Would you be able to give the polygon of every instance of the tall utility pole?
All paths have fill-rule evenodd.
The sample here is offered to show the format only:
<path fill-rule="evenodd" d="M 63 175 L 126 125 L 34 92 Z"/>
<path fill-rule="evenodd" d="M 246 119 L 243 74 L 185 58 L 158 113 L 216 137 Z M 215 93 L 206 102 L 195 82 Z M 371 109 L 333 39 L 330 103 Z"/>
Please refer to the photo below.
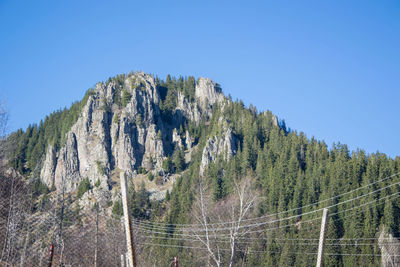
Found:
<path fill-rule="evenodd" d="M 121 254 L 121 267 L 125 267 L 125 254 Z"/>
<path fill-rule="evenodd" d="M 95 240 L 95 245 L 94 266 L 97 267 L 97 265 L 98 259 L 97 261 L 98 255 L 98 211 L 99 213 L 98 209 L 99 209 L 97 205 L 96 208 L 96 223 Z"/>
<path fill-rule="evenodd" d="M 318 251 L 317 262 L 316 267 L 323 267 L 324 265 L 323 258 L 324 260 L 324 250 L 325 238 L 327 229 L 327 225 L 328 219 L 327 221 L 328 214 L 329 212 L 327 208 L 324 208 L 323 210 L 323 214 L 321 224 L 320 236 L 319 243 Z"/>
<path fill-rule="evenodd" d="M 54 248 L 53 243 L 51 243 L 49 249 L 49 254 L 48 263 L 48 267 L 51 267 L 52 265 L 53 258 Z"/>
<path fill-rule="evenodd" d="M 127 260 L 129 267 L 136 267 L 134 247 L 130 221 L 130 215 L 128 209 L 128 203 L 127 196 L 128 188 L 125 173 L 121 171 L 120 176 L 120 180 L 122 199 L 124 217 L 125 231 L 126 236 L 127 252 Z"/>
<path fill-rule="evenodd" d="M 63 262 L 62 264 L 63 258 L 64 247 L 63 234 L 62 236 L 63 230 L 63 219 L 65 207 L 65 180 L 63 180 L 62 197 L 62 204 L 60 214 L 59 231 L 59 235 L 60 259 L 60 266 L 63 266 Z"/>

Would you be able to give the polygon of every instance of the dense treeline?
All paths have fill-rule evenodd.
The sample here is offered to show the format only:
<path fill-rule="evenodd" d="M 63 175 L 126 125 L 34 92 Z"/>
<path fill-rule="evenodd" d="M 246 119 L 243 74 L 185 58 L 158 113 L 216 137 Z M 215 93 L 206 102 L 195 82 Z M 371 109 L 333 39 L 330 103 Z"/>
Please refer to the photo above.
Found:
<path fill-rule="evenodd" d="M 254 107 L 246 108 L 242 102 L 236 101 L 215 110 L 209 127 L 204 127 L 200 132 L 199 149 L 188 169 L 176 183 L 169 197 L 168 205 L 169 211 L 164 220 L 167 224 L 193 223 L 193 203 L 198 193 L 198 177 L 202 146 L 210 136 L 222 134 L 218 118 L 222 116 L 227 119 L 239 141 L 237 154 L 228 162 L 224 161 L 221 156 L 215 163 L 210 165 L 206 173 L 206 178 L 215 201 L 223 201 L 232 191 L 234 180 L 251 175 L 254 188 L 262 192 L 262 199 L 253 216 L 259 216 L 294 209 L 314 203 L 366 185 L 400 171 L 400 158 L 390 159 L 384 154 L 378 153 L 367 155 L 363 150 L 351 151 L 344 144 L 334 144 L 330 150 L 324 142 L 306 138 L 305 134 L 287 129 L 284 122 L 277 123 L 270 112 L 258 113 Z M 330 218 L 327 237 L 332 239 L 351 238 L 377 238 L 384 225 L 393 236 L 399 237 L 400 213 L 400 200 L 389 198 L 384 201 L 372 202 L 399 191 L 399 185 L 381 191 L 342 205 L 335 206 L 330 209 L 331 214 L 336 214 Z M 319 220 L 314 227 L 289 227 L 271 231 L 265 231 L 266 240 L 253 241 L 242 249 L 248 251 L 258 251 L 258 253 L 243 255 L 238 252 L 237 265 L 245 261 L 245 266 L 308 266 L 314 264 L 316 256 L 305 252 L 315 253 L 317 250 L 300 241 L 296 243 L 281 240 L 301 238 L 318 238 Z M 340 254 L 381 254 L 376 239 L 368 244 L 361 246 L 329 246 L 326 253 L 336 254 L 325 258 L 326 266 L 379 266 L 381 261 L 380 257 L 372 256 L 344 256 Z M 325 203 L 313 205 L 284 214 L 287 216 L 299 214 L 344 201 L 391 184 L 395 181 L 399 181 L 398 176 L 385 181 Z M 160 263 L 179 254 L 183 263 L 197 262 L 192 253 L 184 248 L 163 247 L 154 249 L 159 250 Z M 178 239 L 171 227 L 171 239 L 157 242 L 166 245 L 184 246 L 184 242 Z M 366 203 L 374 203 L 360 207 L 361 212 L 353 213 L 346 210 Z M 299 217 L 289 222 L 294 223 L 311 218 Z"/>

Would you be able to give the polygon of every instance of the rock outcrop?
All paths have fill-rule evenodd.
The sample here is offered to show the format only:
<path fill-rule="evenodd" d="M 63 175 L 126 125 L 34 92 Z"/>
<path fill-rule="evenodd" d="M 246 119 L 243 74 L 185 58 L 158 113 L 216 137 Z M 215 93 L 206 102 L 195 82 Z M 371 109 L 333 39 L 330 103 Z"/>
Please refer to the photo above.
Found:
<path fill-rule="evenodd" d="M 54 147 L 55 146 L 49 145 L 47 149 L 46 156 L 43 166 L 41 170 L 41 176 L 43 180 L 43 181 L 49 188 L 53 186 L 54 182 L 55 169 L 57 161 L 56 160 L 56 151 Z"/>
<path fill-rule="evenodd" d="M 66 137 L 66 143 L 57 153 L 53 146 L 48 147 L 44 163 L 41 170 L 41 179 L 50 187 L 55 186 L 57 190 L 63 189 L 67 192 L 74 191 L 85 177 L 93 184 L 100 180 L 100 188 L 106 190 L 111 188 L 111 174 L 116 170 L 132 173 L 140 166 L 148 170 L 161 171 L 162 163 L 166 156 L 171 154 L 171 149 L 178 148 L 185 150 L 189 160 L 191 151 L 195 141 L 190 137 L 189 132 L 178 133 L 179 126 L 188 121 L 198 124 L 203 121 L 207 121 L 212 115 L 213 105 L 220 103 L 225 99 L 217 85 L 210 80 L 205 78 L 198 79 L 195 89 L 195 100 L 189 101 L 182 92 L 178 92 L 175 111 L 172 122 L 165 122 L 161 114 L 160 105 L 162 99 L 155 79 L 150 75 L 140 72 L 127 76 L 122 84 L 111 81 L 107 83 L 98 83 L 89 96 L 76 123 L 72 127 Z M 222 137 L 209 140 L 205 153 L 203 168 L 210 159 L 211 161 L 224 150 L 227 158 L 236 150 L 231 131 L 227 131 Z M 120 101 L 124 98 L 125 103 Z"/>
<path fill-rule="evenodd" d="M 206 168 L 210 162 L 215 162 L 218 156 L 222 156 L 223 160 L 229 160 L 237 151 L 237 140 L 227 122 L 220 118 L 220 123 L 222 130 L 222 135 L 216 135 L 208 139 L 202 153 L 202 158 L 200 168 L 200 175 L 204 175 Z"/>

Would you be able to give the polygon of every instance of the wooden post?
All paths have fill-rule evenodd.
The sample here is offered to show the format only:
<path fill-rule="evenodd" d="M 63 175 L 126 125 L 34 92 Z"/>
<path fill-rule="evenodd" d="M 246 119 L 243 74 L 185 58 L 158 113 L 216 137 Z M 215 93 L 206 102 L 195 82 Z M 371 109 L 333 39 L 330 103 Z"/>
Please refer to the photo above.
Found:
<path fill-rule="evenodd" d="M 128 209 L 128 199 L 127 201 L 128 188 L 126 179 L 125 174 L 126 173 L 122 172 L 120 174 L 120 181 L 122 197 L 123 210 L 124 216 L 125 232 L 126 236 L 127 252 L 127 260 L 129 267 L 136 267 L 135 256 L 134 246 L 133 241 L 131 229 L 130 219 L 130 215 Z"/>
<path fill-rule="evenodd" d="M 97 267 L 98 263 L 97 265 L 98 259 L 97 260 L 98 256 L 98 207 L 96 207 L 96 223 L 95 240 L 95 248 L 94 263 L 94 267 Z"/>
<path fill-rule="evenodd" d="M 319 243 L 318 251 L 317 262 L 316 267 L 323 267 L 324 265 L 323 258 L 324 260 L 324 251 L 325 237 L 327 229 L 327 225 L 328 219 L 327 219 L 329 211 L 327 210 L 329 209 L 324 208 L 323 210 L 323 214 L 321 224 L 320 236 Z"/>
<path fill-rule="evenodd" d="M 49 251 L 48 267 L 51 267 L 52 265 L 53 258 L 54 248 L 53 244 L 50 244 Z"/>
<path fill-rule="evenodd" d="M 121 254 L 121 267 L 125 267 L 125 254 Z"/>

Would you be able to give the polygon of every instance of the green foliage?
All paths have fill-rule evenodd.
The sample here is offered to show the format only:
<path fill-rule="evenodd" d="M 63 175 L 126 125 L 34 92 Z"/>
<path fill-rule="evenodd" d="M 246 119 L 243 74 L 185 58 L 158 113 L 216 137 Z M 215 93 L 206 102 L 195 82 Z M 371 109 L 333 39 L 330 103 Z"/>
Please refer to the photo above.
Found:
<path fill-rule="evenodd" d="M 115 202 L 114 203 L 112 210 L 112 214 L 116 216 L 122 216 L 123 214 L 123 212 L 122 201 L 120 200 Z"/>
<path fill-rule="evenodd" d="M 156 135 L 157 139 L 162 139 L 162 134 L 161 130 L 158 130 L 157 135 L 157 137 Z"/>
<path fill-rule="evenodd" d="M 132 89 L 136 89 L 136 79 L 137 78 L 133 77 L 130 79 L 130 86 Z"/>
<path fill-rule="evenodd" d="M 176 168 L 177 173 L 178 172 L 181 172 L 185 167 L 185 163 L 184 152 L 183 150 L 178 148 L 178 149 L 175 150 L 173 158 L 173 163 Z"/>
<path fill-rule="evenodd" d="M 143 120 L 141 114 L 137 114 L 136 117 L 136 124 L 138 127 L 142 127 L 143 125 Z"/>
<path fill-rule="evenodd" d="M 177 105 L 177 101 L 178 91 L 182 93 L 187 97 L 189 101 L 193 101 L 195 96 L 195 79 L 192 77 L 186 78 L 184 79 L 181 77 L 177 79 L 168 75 L 166 81 L 158 81 L 158 90 L 160 93 L 161 99 L 160 108 L 163 120 L 170 123 L 175 113 L 175 109 Z"/>
<path fill-rule="evenodd" d="M 129 209 L 133 217 L 139 219 L 148 219 L 149 217 L 151 206 L 149 195 L 145 188 L 145 184 L 143 182 L 140 187 L 139 191 L 131 190 L 129 197 Z"/>
<path fill-rule="evenodd" d="M 90 182 L 88 178 L 84 178 L 86 179 L 83 179 L 80 183 L 78 187 L 77 193 L 77 197 L 80 198 L 84 195 L 83 194 L 92 188 Z"/>
<path fill-rule="evenodd" d="M 32 185 L 32 192 L 34 197 L 35 197 L 39 196 L 43 194 L 45 195 L 50 192 L 50 191 L 46 184 L 45 184 L 39 179 L 35 179 Z"/>
<path fill-rule="evenodd" d="M 173 163 L 170 157 L 165 157 L 167 158 L 163 160 L 162 164 L 162 168 L 163 168 L 165 172 L 170 173 L 172 173 L 174 168 Z"/>
<path fill-rule="evenodd" d="M 166 223 L 194 223 L 190 220 L 193 210 L 193 196 L 198 195 L 198 174 L 204 145 L 211 136 L 221 136 L 225 134 L 218 123 L 221 115 L 225 117 L 236 138 L 237 153 L 228 161 L 219 156 L 215 163 L 209 164 L 204 179 L 208 189 L 216 202 L 224 202 L 232 193 L 235 181 L 239 180 L 246 176 L 252 177 L 253 186 L 262 193 L 262 199 L 256 210 L 258 216 L 294 209 L 349 191 L 400 171 L 400 158 L 393 160 L 380 153 L 367 156 L 364 151 L 350 152 L 346 145 L 336 144 L 329 150 L 325 143 L 312 139 L 307 139 L 304 134 L 291 131 L 283 122 L 277 124 L 271 112 L 258 113 L 254 107 L 246 108 L 242 102 L 232 102 L 225 105 L 223 113 L 216 106 L 208 125 L 196 126 L 189 122 L 184 124 L 182 131 L 188 131 L 191 136 L 196 138 L 199 148 L 192 155 L 192 160 L 181 177 L 177 179 L 171 192 L 166 192 L 167 215 L 162 217 Z M 340 205 L 329 212 L 338 213 L 330 218 L 328 229 L 328 236 L 335 239 L 348 238 L 375 238 L 379 229 L 384 225 L 394 236 L 399 236 L 400 218 L 399 213 L 400 201 L 388 201 L 384 204 L 372 206 L 367 205 L 360 208 L 358 214 L 350 216 L 344 210 L 393 193 L 394 192 L 382 192 L 380 196 L 372 195 L 348 206 Z M 283 238 L 303 238 L 318 237 L 318 227 L 302 224 L 301 228 L 291 227 L 283 228 L 284 224 L 300 222 L 312 218 L 306 217 L 281 223 L 279 230 L 275 230 L 273 235 L 266 238 L 269 242 L 254 241 L 247 249 L 266 252 L 262 258 L 249 255 L 246 264 L 250 266 L 307 266 L 314 261 L 313 256 L 303 252 L 309 251 L 309 246 L 291 243 L 281 243 Z M 376 257 L 341 257 L 342 247 L 332 247 L 329 252 L 340 255 L 326 258 L 326 266 L 379 266 L 380 260 Z M 377 243 L 373 243 L 369 246 L 346 248 L 346 253 L 354 253 L 375 254 Z M 307 208 L 294 210 L 288 216 L 321 208 L 317 206 L 308 206 Z M 177 170 L 179 169 L 178 157 L 179 149 L 176 148 L 173 155 L 173 162 Z M 195 259 L 188 252 L 183 260 L 193 263 Z M 242 260 L 240 256 L 235 260 L 236 265 L 241 266 Z M 170 164 L 166 159 L 162 164 L 167 170 Z M 357 195 L 341 197 L 340 201 L 347 200 Z M 167 243 L 176 244 L 171 238 Z M 175 233 L 171 228 L 171 237 Z M 173 83 L 171 76 L 168 82 Z"/>
<path fill-rule="evenodd" d="M 99 161 L 96 161 L 97 171 L 98 169 L 99 174 L 104 175 L 102 176 L 106 175 L 106 167 L 102 165 L 103 164 Z"/>
<path fill-rule="evenodd" d="M 147 172 L 145 168 L 141 166 L 139 166 L 137 170 L 138 174 L 146 174 Z"/>
<path fill-rule="evenodd" d="M 95 182 L 95 187 L 99 187 L 101 183 L 99 178 L 98 180 L 97 178 L 96 184 Z"/>
<path fill-rule="evenodd" d="M 118 124 L 120 119 L 119 116 L 119 114 L 115 113 L 113 119 L 113 123 Z"/>
<path fill-rule="evenodd" d="M 126 107 L 126 106 L 129 102 L 132 96 L 125 88 L 123 91 L 122 89 L 122 97 L 121 101 L 122 107 Z"/>
<path fill-rule="evenodd" d="M 90 96 L 94 95 L 95 93 L 93 89 L 89 89 L 86 93 L 82 101 L 73 103 L 69 109 L 65 108 L 52 113 L 37 125 L 38 124 L 29 125 L 25 131 L 21 129 L 11 134 L 8 140 L 13 144 L 15 144 L 15 148 L 10 157 L 9 162 L 10 165 L 22 174 L 27 175 L 34 169 L 49 145 L 53 145 L 57 152 L 66 140 L 66 134 L 77 120 L 80 114 L 82 109 L 86 104 Z"/>
<path fill-rule="evenodd" d="M 165 200 L 166 202 L 170 201 L 170 194 L 168 189 L 166 192 Z"/>
<path fill-rule="evenodd" d="M 102 105 L 101 110 L 102 108 L 105 112 L 109 112 L 109 114 L 112 110 L 111 107 L 111 103 L 107 101 L 108 100 L 104 98 L 102 101 Z"/>
<path fill-rule="evenodd" d="M 154 176 L 152 172 L 149 172 L 147 176 L 149 181 L 153 181 L 154 180 Z"/>

